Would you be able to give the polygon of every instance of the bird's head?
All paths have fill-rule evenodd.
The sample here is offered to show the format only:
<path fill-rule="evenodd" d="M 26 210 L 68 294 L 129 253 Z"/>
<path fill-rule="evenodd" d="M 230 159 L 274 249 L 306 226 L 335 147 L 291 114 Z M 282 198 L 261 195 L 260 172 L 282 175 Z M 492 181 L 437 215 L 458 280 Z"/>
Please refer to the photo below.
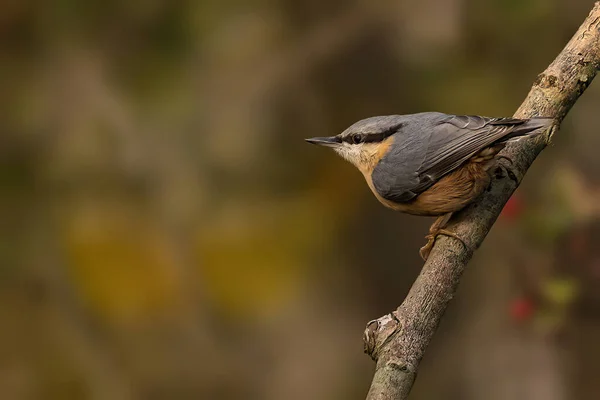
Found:
<path fill-rule="evenodd" d="M 393 141 L 393 135 L 398 132 L 404 123 L 401 116 L 393 115 L 395 116 L 381 116 L 368 118 L 357 122 L 340 134 L 335 136 L 327 137 L 318 137 L 306 139 L 307 142 L 314 144 L 332 148 L 333 150 L 355 166 L 364 173 L 370 172 L 387 152 Z"/>

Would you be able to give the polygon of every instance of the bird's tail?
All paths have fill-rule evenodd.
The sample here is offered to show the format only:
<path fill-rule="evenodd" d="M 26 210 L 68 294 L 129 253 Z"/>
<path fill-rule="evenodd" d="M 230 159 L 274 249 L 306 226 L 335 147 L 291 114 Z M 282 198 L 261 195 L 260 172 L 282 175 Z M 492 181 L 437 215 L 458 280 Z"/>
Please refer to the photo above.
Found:
<path fill-rule="evenodd" d="M 552 126 L 554 121 L 553 118 L 545 117 L 535 117 L 530 119 L 524 120 L 514 120 L 521 122 L 515 127 L 516 128 L 501 140 L 504 142 L 526 136 L 537 136 L 537 135 L 545 132 Z"/>

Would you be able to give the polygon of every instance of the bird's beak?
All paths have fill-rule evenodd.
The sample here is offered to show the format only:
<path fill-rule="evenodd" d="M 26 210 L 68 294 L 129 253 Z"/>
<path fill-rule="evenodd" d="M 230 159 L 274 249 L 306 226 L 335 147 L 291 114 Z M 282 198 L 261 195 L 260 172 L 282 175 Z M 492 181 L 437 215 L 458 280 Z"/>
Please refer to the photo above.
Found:
<path fill-rule="evenodd" d="M 341 140 L 339 137 L 335 136 L 330 136 L 332 137 L 317 137 L 313 138 L 305 139 L 307 142 L 312 144 L 319 145 L 327 147 L 336 147 L 340 145 L 341 144 Z"/>

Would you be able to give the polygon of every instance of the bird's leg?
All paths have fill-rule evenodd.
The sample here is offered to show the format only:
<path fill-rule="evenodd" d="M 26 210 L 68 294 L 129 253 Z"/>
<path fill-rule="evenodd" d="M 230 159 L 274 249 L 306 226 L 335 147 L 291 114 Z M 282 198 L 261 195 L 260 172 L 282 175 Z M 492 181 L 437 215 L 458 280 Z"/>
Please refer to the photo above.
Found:
<path fill-rule="evenodd" d="M 430 228 L 427 236 L 424 237 L 429 241 L 420 250 L 420 254 L 422 258 L 426 261 L 432 249 L 435 242 L 436 238 L 440 234 L 455 238 L 459 241 L 466 247 L 467 246 L 462 238 L 461 238 L 455 233 L 445 229 L 444 228 L 450 219 L 453 213 L 448 213 L 441 216 L 434 222 Z"/>
<path fill-rule="evenodd" d="M 422 258 L 426 261 L 433 246 L 435 242 L 436 233 L 445 226 L 451 217 L 453 213 L 448 213 L 437 218 L 435 222 L 430 226 L 429 233 L 425 237 L 428 241 L 425 246 L 420 249 L 420 254 Z"/>

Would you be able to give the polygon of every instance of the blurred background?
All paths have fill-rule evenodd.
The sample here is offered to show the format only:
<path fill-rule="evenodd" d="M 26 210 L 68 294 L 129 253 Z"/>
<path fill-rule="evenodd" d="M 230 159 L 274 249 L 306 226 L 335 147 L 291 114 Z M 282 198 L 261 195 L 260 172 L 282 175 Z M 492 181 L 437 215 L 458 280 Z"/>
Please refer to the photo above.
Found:
<path fill-rule="evenodd" d="M 3 0 L 0 5 L 0 387 L 1 399 L 203 399 L 328 400 L 365 398 L 375 364 L 361 351 L 364 324 L 399 306 L 422 265 L 418 252 L 431 220 L 393 213 L 376 202 L 357 170 L 330 151 L 305 144 L 304 137 L 335 135 L 357 120 L 370 116 L 436 110 L 450 113 L 511 116 L 537 76 L 553 60 L 591 10 L 591 0 L 491 0 L 353 1 L 281 0 L 225 1 Z M 600 357 L 600 201 L 598 113 L 600 106 L 600 83 L 594 83 L 571 111 L 553 143 L 535 163 L 464 275 L 460 289 L 423 361 L 412 399 L 600 399 L 597 361 Z"/>

